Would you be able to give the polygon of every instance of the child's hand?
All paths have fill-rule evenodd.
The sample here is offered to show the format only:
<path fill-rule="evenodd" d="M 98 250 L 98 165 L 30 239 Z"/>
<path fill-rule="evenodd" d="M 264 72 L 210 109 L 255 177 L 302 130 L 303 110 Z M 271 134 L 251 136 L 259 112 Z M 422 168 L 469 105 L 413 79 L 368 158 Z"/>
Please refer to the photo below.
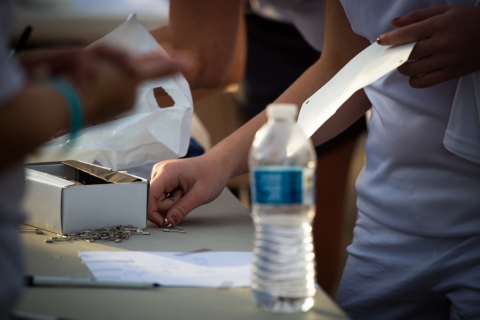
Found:
<path fill-rule="evenodd" d="M 71 81 L 73 81 L 78 84 L 83 84 L 92 74 L 94 70 L 94 65 L 98 58 L 104 58 L 113 61 L 124 68 L 127 71 L 134 73 L 134 68 L 131 63 L 131 58 L 128 54 L 121 50 L 107 46 L 97 46 L 94 48 L 85 50 L 82 48 L 63 48 L 47 50 L 35 50 L 31 52 L 26 52 L 19 55 L 21 63 L 30 79 L 33 81 L 50 76 L 59 76 L 68 74 Z"/>
<path fill-rule="evenodd" d="M 99 123 L 110 120 L 116 115 L 124 112 L 133 107 L 135 100 L 135 89 L 141 81 L 160 77 L 184 70 L 192 65 L 192 58 L 185 53 L 173 53 L 171 59 L 159 53 L 149 53 L 144 56 L 134 58 L 123 50 L 109 46 L 99 45 L 86 49 L 64 49 L 53 51 L 36 52 L 25 55 L 22 59 L 22 64 L 32 81 L 52 76 L 58 76 L 68 79 L 80 95 L 87 123 Z"/>

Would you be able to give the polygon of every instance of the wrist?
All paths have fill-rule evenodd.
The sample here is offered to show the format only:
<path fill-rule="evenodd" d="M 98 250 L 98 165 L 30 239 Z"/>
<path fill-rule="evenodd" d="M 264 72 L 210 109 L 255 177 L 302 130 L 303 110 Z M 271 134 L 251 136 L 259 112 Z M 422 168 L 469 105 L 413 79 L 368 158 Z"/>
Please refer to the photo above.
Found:
<path fill-rule="evenodd" d="M 242 159 L 243 157 L 236 154 L 235 151 L 225 147 L 216 146 L 204 155 L 206 161 L 214 166 L 219 173 L 224 180 L 225 178 L 225 183 L 232 178 L 236 176 L 246 172 L 241 164 L 243 163 Z"/>
<path fill-rule="evenodd" d="M 84 123 L 84 117 L 81 99 L 77 92 L 70 82 L 60 77 L 53 77 L 48 79 L 48 84 L 56 90 L 62 97 L 68 110 L 69 116 L 69 122 L 70 142 L 74 143 L 73 142 L 76 137 L 81 129 Z"/>

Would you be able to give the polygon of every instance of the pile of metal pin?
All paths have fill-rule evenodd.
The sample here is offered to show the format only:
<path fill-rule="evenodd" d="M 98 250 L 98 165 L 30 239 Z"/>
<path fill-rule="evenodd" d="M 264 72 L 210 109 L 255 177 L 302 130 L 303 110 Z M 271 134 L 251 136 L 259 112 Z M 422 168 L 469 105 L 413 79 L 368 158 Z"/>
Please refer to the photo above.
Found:
<path fill-rule="evenodd" d="M 167 218 L 164 218 L 164 227 L 163 231 L 166 232 L 174 232 L 186 234 L 186 231 L 182 228 L 178 226 L 173 225 L 168 222 Z"/>
<path fill-rule="evenodd" d="M 70 233 L 65 235 L 57 234 L 57 236 L 45 240 L 46 243 L 50 243 L 67 242 L 81 240 L 89 242 L 102 241 L 112 241 L 116 243 L 120 243 L 124 240 L 128 240 L 131 235 L 149 235 L 150 232 L 128 225 L 126 226 L 118 225 L 111 228 L 102 228 L 90 230 L 85 230 L 78 233 Z M 170 224 L 166 218 L 164 220 L 164 232 L 173 232 L 186 234 L 186 231 L 181 227 Z M 20 228 L 16 230 L 20 233 L 29 233 L 44 234 L 44 232 L 37 228 L 33 229 L 27 228 Z"/>
<path fill-rule="evenodd" d="M 66 242 L 78 240 L 83 240 L 89 242 L 94 242 L 98 240 L 103 241 L 112 241 L 116 243 L 120 243 L 124 240 L 128 240 L 131 235 L 148 235 L 151 233 L 127 224 L 127 226 L 118 225 L 111 228 L 102 228 L 91 230 L 85 230 L 81 232 L 77 233 L 71 233 L 64 235 L 59 235 L 45 240 L 46 243 Z"/>

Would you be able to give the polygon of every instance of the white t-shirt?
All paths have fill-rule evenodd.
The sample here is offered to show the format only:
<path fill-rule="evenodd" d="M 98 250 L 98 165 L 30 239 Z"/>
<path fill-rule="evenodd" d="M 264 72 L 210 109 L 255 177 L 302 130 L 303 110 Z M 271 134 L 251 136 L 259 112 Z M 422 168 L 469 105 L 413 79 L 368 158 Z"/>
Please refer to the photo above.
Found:
<path fill-rule="evenodd" d="M 21 245 L 16 230 L 18 224 L 22 221 L 23 215 L 20 207 L 20 203 L 25 183 L 23 167 L 22 163 L 18 163 L 0 172 L 0 319 L 6 319 L 9 310 L 14 304 L 20 293 L 22 286 L 23 273 Z M 8 42 L 8 36 L 11 28 L 12 6 L 12 1 L 4 0 L 0 0 L 0 107 L 20 90 L 23 84 L 23 80 L 22 73 L 14 63 L 8 60 L 9 50 L 7 46 Z M 8 150 L 3 150 L 0 152 L 8 152 Z"/>
<path fill-rule="evenodd" d="M 369 122 L 369 134 L 366 145 L 367 162 L 357 181 L 358 200 L 357 205 L 360 211 L 371 218 L 391 228 L 418 235 L 451 237 L 480 234 L 480 165 L 456 156 L 444 147 L 443 142 L 457 85 L 458 78 L 426 89 L 414 89 L 408 83 L 408 78 L 395 70 L 364 89 L 372 104 L 372 115 Z M 361 0 L 341 0 L 354 31 L 372 42 L 381 34 L 394 29 L 390 23 L 391 19 L 403 16 L 412 11 L 442 4 L 476 5 L 476 0 L 439 1 L 431 0 Z"/>

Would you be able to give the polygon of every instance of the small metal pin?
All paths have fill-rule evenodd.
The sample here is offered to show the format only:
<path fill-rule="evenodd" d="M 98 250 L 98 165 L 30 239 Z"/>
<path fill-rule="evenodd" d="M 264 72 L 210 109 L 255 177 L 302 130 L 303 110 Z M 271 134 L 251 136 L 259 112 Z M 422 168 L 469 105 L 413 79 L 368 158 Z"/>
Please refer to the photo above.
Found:
<path fill-rule="evenodd" d="M 142 231 L 140 232 L 131 232 L 130 235 L 148 235 L 151 233 L 146 231 Z"/>
<path fill-rule="evenodd" d="M 173 225 L 168 222 L 167 218 L 164 218 L 164 226 L 167 228 L 175 228 L 179 230 L 183 230 L 184 229 L 178 226 Z"/>
<path fill-rule="evenodd" d="M 44 234 L 44 233 L 42 230 L 38 229 L 28 229 L 21 228 L 17 229 L 17 232 L 22 233 L 27 233 L 29 232 L 39 234 Z"/>
<path fill-rule="evenodd" d="M 166 229 L 166 228 L 162 230 L 165 232 L 171 232 L 182 233 L 186 234 L 186 231 L 182 230 L 170 229 Z"/>
<path fill-rule="evenodd" d="M 51 237 L 50 239 L 55 241 L 62 242 L 68 242 L 72 240 L 69 238 L 55 237 Z"/>
<path fill-rule="evenodd" d="M 82 240 L 88 240 L 92 239 L 92 236 L 90 235 L 80 235 L 76 238 Z"/>
<path fill-rule="evenodd" d="M 164 219 L 164 226 L 166 227 L 170 227 L 171 225 L 168 221 L 166 217 Z"/>

